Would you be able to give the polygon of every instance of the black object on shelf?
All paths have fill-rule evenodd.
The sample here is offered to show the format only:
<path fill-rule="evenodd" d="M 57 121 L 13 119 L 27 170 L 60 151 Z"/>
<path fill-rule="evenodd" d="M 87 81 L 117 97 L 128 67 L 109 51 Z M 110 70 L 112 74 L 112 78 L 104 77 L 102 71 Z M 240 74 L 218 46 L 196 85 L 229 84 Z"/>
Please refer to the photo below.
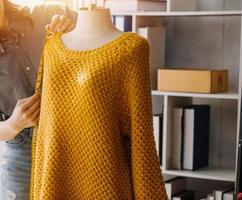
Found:
<path fill-rule="evenodd" d="M 236 194 L 241 193 L 242 191 L 242 172 L 241 168 L 242 160 L 242 153 L 241 155 L 242 149 L 242 141 L 240 138 L 238 148 L 238 154 L 237 167 L 236 182 Z M 241 124 L 240 126 L 240 130 L 242 128 Z M 241 133 L 241 130 L 240 131 Z"/>
<path fill-rule="evenodd" d="M 163 159 L 162 155 L 163 141 L 163 111 L 162 113 L 156 114 L 153 115 L 153 121 L 156 117 L 156 120 L 158 120 L 158 124 L 153 123 L 155 127 L 154 126 L 154 131 L 156 136 L 154 137 L 157 137 L 158 141 L 156 141 L 158 144 L 157 143 L 158 149 L 157 148 L 158 153 L 157 151 L 160 161 L 160 165 L 162 165 L 162 157 Z"/>
<path fill-rule="evenodd" d="M 190 170 L 195 170 L 208 166 L 209 158 L 209 141 L 210 119 L 210 106 L 208 105 L 193 105 L 184 109 L 184 125 L 183 148 L 183 169 Z"/>

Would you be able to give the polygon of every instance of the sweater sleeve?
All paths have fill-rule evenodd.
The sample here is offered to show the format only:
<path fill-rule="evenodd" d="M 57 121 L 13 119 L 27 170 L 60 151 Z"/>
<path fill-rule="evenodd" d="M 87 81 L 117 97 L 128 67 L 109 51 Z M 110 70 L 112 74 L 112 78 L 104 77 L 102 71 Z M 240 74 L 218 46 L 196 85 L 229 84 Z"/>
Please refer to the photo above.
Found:
<path fill-rule="evenodd" d="M 150 69 L 149 64 L 149 46 L 148 41 L 140 37 L 138 42 L 131 48 L 133 49 L 129 56 L 126 63 L 124 79 L 123 107 L 124 113 L 123 131 L 125 136 L 129 139 L 128 151 L 130 154 L 130 161 L 132 173 L 132 178 L 135 200 L 165 200 L 167 199 L 160 167 L 159 159 L 156 150 L 153 129 L 152 105 L 151 92 Z"/>

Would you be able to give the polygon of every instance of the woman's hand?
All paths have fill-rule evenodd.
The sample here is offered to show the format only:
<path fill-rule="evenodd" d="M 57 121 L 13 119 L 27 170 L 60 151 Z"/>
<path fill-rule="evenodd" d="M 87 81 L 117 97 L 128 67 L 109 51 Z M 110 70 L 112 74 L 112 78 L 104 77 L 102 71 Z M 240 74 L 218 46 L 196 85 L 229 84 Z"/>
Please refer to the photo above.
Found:
<path fill-rule="evenodd" d="M 13 133 L 16 133 L 16 135 L 24 129 L 30 127 L 31 127 L 37 124 L 39 119 L 40 107 L 40 103 L 41 97 L 39 93 L 36 93 L 36 94 L 30 97 L 23 99 L 19 100 L 16 105 L 12 115 L 11 116 L 6 122 L 8 125 L 11 130 L 12 128 Z"/>
<path fill-rule="evenodd" d="M 75 26 L 74 22 L 70 19 L 63 15 L 54 15 L 52 18 L 52 20 L 50 24 L 46 26 L 47 31 L 51 32 L 49 33 L 65 32 L 69 32 L 73 30 Z"/>

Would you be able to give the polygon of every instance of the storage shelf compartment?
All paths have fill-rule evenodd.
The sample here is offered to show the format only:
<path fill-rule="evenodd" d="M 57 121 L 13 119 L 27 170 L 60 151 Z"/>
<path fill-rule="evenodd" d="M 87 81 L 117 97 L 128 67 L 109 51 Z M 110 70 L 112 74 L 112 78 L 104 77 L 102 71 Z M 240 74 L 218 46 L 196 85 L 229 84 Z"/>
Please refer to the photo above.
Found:
<path fill-rule="evenodd" d="M 163 161 L 163 173 L 166 175 L 182 176 L 187 177 L 207 179 L 215 180 L 228 181 L 235 181 L 235 158 L 237 130 L 237 112 L 238 100 L 224 99 L 203 98 L 191 96 L 192 97 L 176 96 L 168 95 L 165 92 L 165 112 L 164 131 L 163 146 L 164 146 L 163 150 L 165 155 Z M 194 171 L 174 169 L 172 162 L 173 148 L 173 109 L 178 107 L 182 108 L 194 104 L 201 104 L 210 105 L 211 110 L 210 117 L 209 149 L 209 162 L 207 167 L 199 169 Z"/>
<path fill-rule="evenodd" d="M 228 92 L 224 93 L 210 94 L 192 93 L 174 92 L 166 92 L 164 91 L 152 90 L 152 95 L 157 96 L 166 96 L 189 97 L 203 98 L 220 99 L 230 99 L 235 100 L 239 99 L 239 94 L 235 92 Z"/>
<path fill-rule="evenodd" d="M 205 168 L 198 170 L 194 171 L 180 170 L 163 170 L 163 174 L 166 175 L 170 175 L 186 177 L 196 178 L 203 179 L 216 180 L 225 181 L 229 181 L 234 182 L 235 180 L 235 170 L 233 169 L 212 168 L 211 168 L 209 168 L 211 167 Z"/>

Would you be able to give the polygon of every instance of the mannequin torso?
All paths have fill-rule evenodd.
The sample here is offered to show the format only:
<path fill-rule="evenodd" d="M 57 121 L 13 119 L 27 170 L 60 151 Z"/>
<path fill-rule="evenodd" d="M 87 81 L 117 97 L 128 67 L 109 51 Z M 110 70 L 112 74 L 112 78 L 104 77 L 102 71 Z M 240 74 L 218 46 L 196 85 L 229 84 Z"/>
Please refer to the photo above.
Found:
<path fill-rule="evenodd" d="M 63 34 L 61 38 L 66 47 L 73 50 L 77 50 L 81 51 L 95 49 L 104 45 L 121 36 L 123 32 L 117 29 L 113 24 L 111 18 L 110 10 L 105 8 L 97 8 L 93 10 L 79 10 L 78 14 L 78 18 L 76 28 L 71 32 Z"/>

